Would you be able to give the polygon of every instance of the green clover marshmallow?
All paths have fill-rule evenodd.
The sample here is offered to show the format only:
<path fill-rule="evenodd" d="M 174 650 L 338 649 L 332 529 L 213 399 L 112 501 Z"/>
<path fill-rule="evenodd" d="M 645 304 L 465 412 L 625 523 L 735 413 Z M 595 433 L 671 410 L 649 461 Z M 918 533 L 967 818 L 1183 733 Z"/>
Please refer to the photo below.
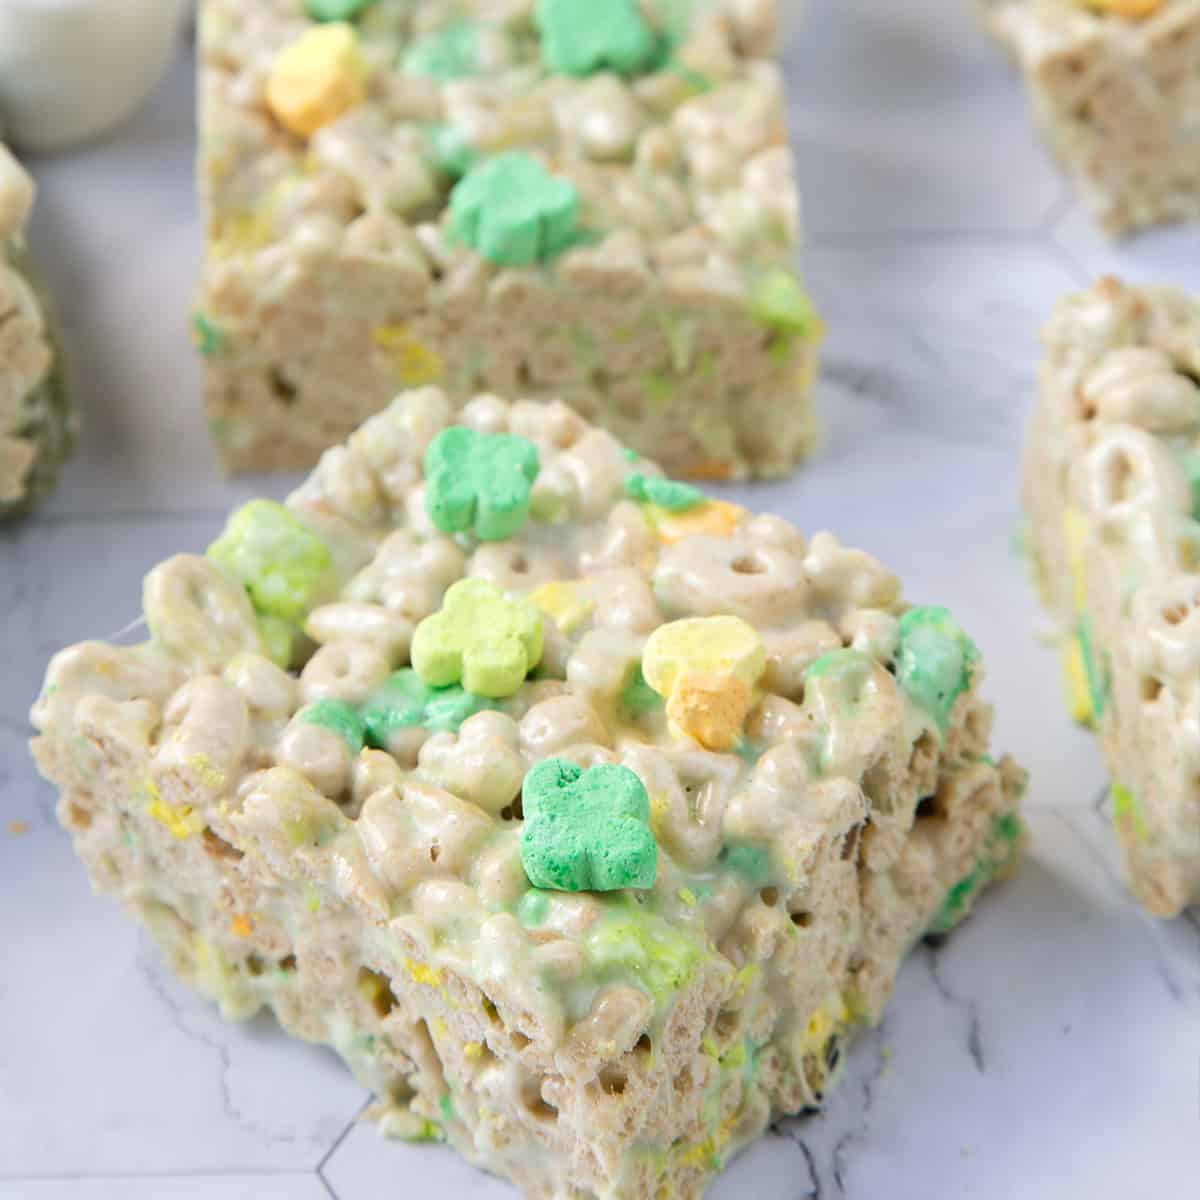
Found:
<path fill-rule="evenodd" d="M 539 454 L 532 442 L 516 435 L 482 433 L 459 425 L 442 430 L 431 442 L 424 455 L 425 509 L 433 525 L 442 533 L 473 532 L 482 541 L 497 541 L 510 537 L 520 529 L 528 517 L 531 487 L 539 471 Z"/>
<path fill-rule="evenodd" d="M 341 737 L 353 754 L 357 755 L 364 745 L 364 722 L 359 712 L 346 701 L 334 698 L 320 698 L 307 706 L 297 716 L 302 723 L 316 725 L 327 729 Z"/>
<path fill-rule="evenodd" d="M 477 75 L 479 68 L 478 41 L 478 28 L 475 23 L 459 19 L 416 40 L 401 57 L 401 65 L 405 73 L 445 81 Z"/>
<path fill-rule="evenodd" d="M 565 759 L 550 758 L 537 763 L 525 777 L 522 792 L 524 824 L 519 851 L 526 874 L 534 886 L 568 892 L 597 891 L 652 887 L 656 878 L 657 846 L 649 825 L 649 802 L 644 785 L 632 770 L 615 764 L 601 764 L 586 771 Z"/>
<path fill-rule="evenodd" d="M 575 238 L 580 197 L 570 181 L 549 174 L 536 158 L 522 151 L 508 151 L 471 168 L 453 188 L 449 202 L 451 234 L 491 262 L 503 266 L 524 266 L 549 259 L 564 250 Z"/>
<path fill-rule="evenodd" d="M 377 0 L 306 0 L 305 7 L 308 17 L 319 22 L 335 22 L 352 20 L 374 4 Z"/>
<path fill-rule="evenodd" d="M 542 657 L 543 629 L 541 612 L 525 598 L 508 596 L 486 580 L 471 578 L 458 581 L 446 592 L 441 610 L 422 621 L 415 631 L 411 648 L 412 666 L 422 681 L 436 688 L 461 683 L 470 692 L 496 700 L 513 694 Z"/>
<path fill-rule="evenodd" d="M 258 614 L 294 623 L 305 615 L 329 585 L 333 564 L 332 554 L 326 544 L 289 509 L 273 501 L 258 499 L 245 504 L 232 515 L 223 533 L 207 550 L 208 556 L 242 582 Z"/>
<path fill-rule="evenodd" d="M 434 731 L 457 732 L 464 721 L 476 713 L 494 707 L 487 699 L 464 690 L 461 686 L 433 687 L 427 684 L 410 668 L 395 672 L 367 701 L 360 710 L 367 743 L 373 747 L 386 749 L 390 737 L 399 730 L 418 727 Z"/>
<path fill-rule="evenodd" d="M 950 712 L 957 697 L 970 686 L 970 671 L 980 656 L 977 647 L 952 618 L 945 607 L 916 607 L 905 613 L 899 621 L 899 643 L 895 660 L 895 673 L 899 685 L 914 703 L 932 716 L 944 733 L 948 725 Z"/>
<path fill-rule="evenodd" d="M 706 501 L 707 497 L 699 488 L 684 482 L 633 472 L 626 477 L 624 485 L 625 494 L 635 501 L 652 503 L 670 512 L 686 511 Z"/>
<path fill-rule="evenodd" d="M 538 0 L 536 19 L 542 39 L 544 57 L 551 70 L 559 74 L 585 76 L 609 69 L 628 76 L 650 66 L 659 54 L 659 42 L 635 0 Z"/>

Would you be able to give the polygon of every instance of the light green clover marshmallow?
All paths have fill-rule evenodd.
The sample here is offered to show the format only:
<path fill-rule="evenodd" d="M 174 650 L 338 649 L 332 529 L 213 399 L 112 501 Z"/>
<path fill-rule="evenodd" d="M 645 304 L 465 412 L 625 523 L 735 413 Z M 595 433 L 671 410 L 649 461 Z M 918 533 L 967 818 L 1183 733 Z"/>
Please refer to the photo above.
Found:
<path fill-rule="evenodd" d="M 649 67 L 661 53 L 659 41 L 635 0 L 539 0 L 535 17 L 542 39 L 543 55 L 551 70 L 559 74 L 586 76 L 608 69 L 628 76 Z"/>
<path fill-rule="evenodd" d="M 326 544 L 289 509 L 273 501 L 258 499 L 245 504 L 232 515 L 223 534 L 208 547 L 207 555 L 244 584 L 257 613 L 292 623 L 301 619 L 329 586 L 333 563 L 332 555 Z"/>
<path fill-rule="evenodd" d="M 551 175 L 534 156 L 522 151 L 507 151 L 474 167 L 455 185 L 450 196 L 450 233 L 496 265 L 523 266 L 550 259 L 568 247 L 575 238 L 579 204 L 578 192 L 568 180 Z"/>
<path fill-rule="evenodd" d="M 494 585 L 482 579 L 472 578 L 458 581 L 446 593 L 441 610 L 421 621 L 414 634 L 411 649 L 412 667 L 421 680 L 434 687 L 446 687 L 460 682 L 467 691 L 496 700 L 513 694 L 542 657 L 543 627 L 541 612 L 524 598 L 507 596 Z"/>
<path fill-rule="evenodd" d="M 424 458 L 426 512 L 434 526 L 443 534 L 473 532 L 481 541 L 498 541 L 513 536 L 528 519 L 531 489 L 541 467 L 536 445 L 519 435 L 483 433 L 460 425 L 442 430 L 428 446 Z"/>

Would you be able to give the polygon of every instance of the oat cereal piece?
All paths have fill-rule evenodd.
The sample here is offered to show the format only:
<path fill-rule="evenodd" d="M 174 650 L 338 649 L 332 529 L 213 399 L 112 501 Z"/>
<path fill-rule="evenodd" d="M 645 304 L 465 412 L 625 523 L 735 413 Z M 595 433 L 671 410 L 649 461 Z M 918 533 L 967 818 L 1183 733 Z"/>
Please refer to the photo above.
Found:
<path fill-rule="evenodd" d="M 71 449 L 76 425 L 43 302 L 30 280 L 23 231 L 34 197 L 34 182 L 2 143 L 0 143 L 0 520 L 24 512 L 54 485 L 61 463 Z"/>
<path fill-rule="evenodd" d="M 1195 81 L 1200 72 L 1200 0 L 980 0 L 987 25 L 1014 56 L 1025 78 L 1035 119 L 1051 147 L 1077 185 L 1100 225 L 1111 235 L 1122 235 L 1148 225 L 1200 219 L 1200 94 Z"/>
<path fill-rule="evenodd" d="M 207 230 L 206 264 L 194 319 L 195 339 L 206 366 L 206 411 L 222 463 L 233 471 L 307 468 L 403 388 L 437 384 L 458 408 L 477 392 L 564 402 L 679 476 L 715 479 L 784 475 L 813 448 L 817 427 L 808 395 L 822 326 L 793 267 L 799 236 L 799 212 L 777 49 L 778 0 L 372 0 L 202 0 L 200 30 L 200 178 Z"/>
<path fill-rule="evenodd" d="M 1130 886 L 1148 911 L 1169 917 L 1200 901 L 1200 512 L 1200 302 L 1170 288 L 1136 288 L 1106 277 L 1087 291 L 1064 299 L 1043 332 L 1040 396 L 1027 439 L 1023 495 L 1036 582 L 1057 623 L 1071 715 L 1099 731 L 1112 784 L 1112 814 Z"/>
<path fill-rule="evenodd" d="M 255 503 L 235 514 L 206 557 L 181 555 L 152 570 L 144 588 L 149 641 L 137 646 L 78 645 L 55 655 L 33 714 L 37 763 L 62 792 L 58 810 L 99 890 L 118 896 L 154 932 L 176 970 L 239 1019 L 268 1006 L 295 1035 L 333 1045 L 375 1095 L 382 1129 L 400 1137 L 441 1138 L 538 1199 L 700 1197 L 709 1178 L 776 1115 L 818 1106 L 834 1081 L 847 1039 L 879 1019 L 902 957 L 922 934 L 945 934 L 1016 860 L 1023 771 L 987 755 L 991 711 L 978 699 L 979 653 L 945 609 L 906 606 L 894 576 L 868 555 L 684 487 L 564 406 L 475 397 L 460 412 L 439 389 L 407 392 L 323 460 L 283 507 Z M 468 490 L 444 490 L 445 447 L 469 448 Z"/>

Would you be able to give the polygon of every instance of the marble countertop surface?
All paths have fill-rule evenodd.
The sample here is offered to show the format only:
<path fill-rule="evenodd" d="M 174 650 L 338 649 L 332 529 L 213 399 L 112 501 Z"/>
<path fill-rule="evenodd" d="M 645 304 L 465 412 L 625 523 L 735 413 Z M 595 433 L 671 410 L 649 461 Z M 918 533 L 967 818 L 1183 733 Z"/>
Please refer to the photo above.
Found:
<path fill-rule="evenodd" d="M 1018 80 L 971 23 L 967 3 L 819 0 L 789 42 L 787 62 L 808 236 L 803 268 L 829 328 L 820 398 L 828 433 L 823 454 L 792 481 L 727 490 L 810 531 L 828 527 L 899 569 L 913 601 L 947 603 L 984 649 L 998 744 L 1032 769 L 1027 813 L 1034 841 L 1022 868 L 940 949 L 918 948 L 902 973 L 882 1027 L 859 1040 L 829 1109 L 814 1118 L 784 1121 L 729 1168 L 710 1192 L 714 1199 L 981 1200 L 1195 1196 L 1200 1185 L 1200 914 L 1163 924 L 1145 917 L 1124 892 L 1107 819 L 1099 748 L 1066 718 L 1041 616 L 1011 543 L 1018 524 L 1015 493 L 1022 428 L 1033 390 L 1037 328 L 1059 295 L 1106 271 L 1200 288 L 1200 228 L 1157 233 L 1117 247 L 1105 244 L 1032 134 Z M 331 1053 L 289 1040 L 266 1018 L 233 1027 L 178 981 L 111 900 L 93 898 L 26 753 L 27 713 L 49 655 L 64 644 L 117 631 L 138 611 L 141 575 L 169 552 L 203 549 L 232 505 L 262 491 L 281 497 L 294 480 L 221 480 L 208 447 L 186 317 L 200 250 L 192 183 L 191 71 L 182 58 L 139 120 L 101 147 L 32 164 L 42 190 L 31 239 L 59 301 L 85 421 L 84 440 L 55 497 L 37 518 L 0 534 L 0 936 L 0 1200 L 357 1200 L 425 1194 L 503 1200 L 514 1192 L 466 1166 L 447 1149 L 388 1143 L 356 1120 L 367 1099 Z"/>

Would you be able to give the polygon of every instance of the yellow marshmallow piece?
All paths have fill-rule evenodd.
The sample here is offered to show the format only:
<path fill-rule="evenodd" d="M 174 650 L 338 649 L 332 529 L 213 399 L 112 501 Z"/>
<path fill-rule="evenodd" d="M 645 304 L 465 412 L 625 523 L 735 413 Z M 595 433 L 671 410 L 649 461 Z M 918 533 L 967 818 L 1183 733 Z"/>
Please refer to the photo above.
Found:
<path fill-rule="evenodd" d="M 673 726 L 708 749 L 727 750 L 735 744 L 753 701 L 753 690 L 765 667 L 766 650 L 757 632 L 741 618 L 729 616 L 684 619 L 661 626 L 647 641 L 642 660 L 643 675 L 649 687 L 667 699 L 667 715 Z"/>
<path fill-rule="evenodd" d="M 528 599 L 545 614 L 553 619 L 561 632 L 569 636 L 579 628 L 595 608 L 594 601 L 583 595 L 577 584 L 570 581 L 552 581 L 541 585 L 528 594 Z"/>
<path fill-rule="evenodd" d="M 1140 20 L 1155 14 L 1162 6 L 1163 0 L 1079 0 L 1082 6 L 1096 12 L 1109 13 L 1129 20 Z"/>
<path fill-rule="evenodd" d="M 364 100 L 367 65 L 360 51 L 357 34 L 353 27 L 341 21 L 314 26 L 281 50 L 276 57 L 266 88 L 266 104 L 280 124 L 295 134 L 306 138 Z"/>
<path fill-rule="evenodd" d="M 718 500 L 708 500 L 702 504 L 682 512 L 672 512 L 657 506 L 647 506 L 650 523 L 663 543 L 672 544 L 689 536 L 700 534 L 724 538 L 733 535 L 747 511 L 737 505 Z"/>

